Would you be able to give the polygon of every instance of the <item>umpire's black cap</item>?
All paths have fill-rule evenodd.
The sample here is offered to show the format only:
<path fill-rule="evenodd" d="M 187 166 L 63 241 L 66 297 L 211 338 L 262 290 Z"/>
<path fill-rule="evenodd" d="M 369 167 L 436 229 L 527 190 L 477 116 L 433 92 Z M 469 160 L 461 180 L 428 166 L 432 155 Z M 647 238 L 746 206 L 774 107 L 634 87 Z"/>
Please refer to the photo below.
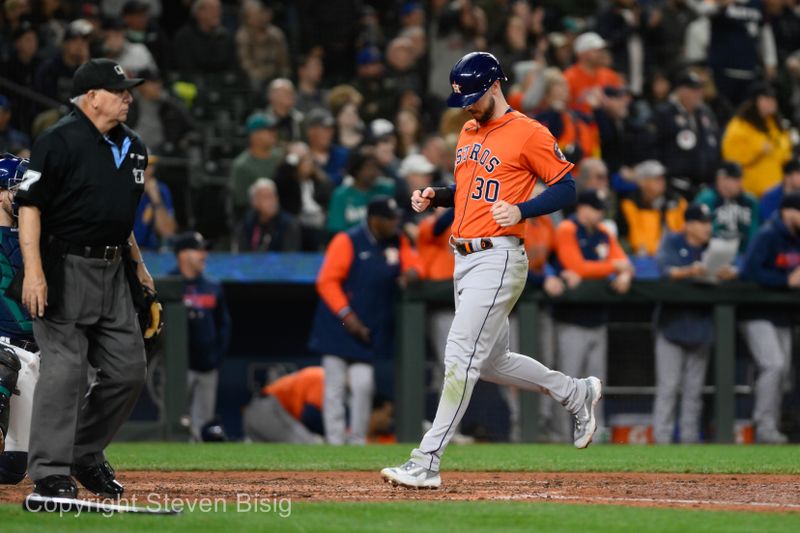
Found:
<path fill-rule="evenodd" d="M 193 232 L 189 231 L 177 235 L 173 241 L 173 249 L 175 254 L 187 249 L 196 250 L 206 250 L 209 248 L 209 244 L 199 232 Z"/>
<path fill-rule="evenodd" d="M 123 69 L 119 64 L 112 60 L 103 58 L 90 60 L 79 67 L 74 74 L 72 86 L 72 95 L 76 96 L 84 94 L 90 90 L 102 89 L 111 90 L 127 90 L 132 88 L 141 84 L 144 80 L 140 78 L 127 78 Z"/>
<path fill-rule="evenodd" d="M 369 203 L 367 207 L 367 216 L 393 219 L 399 218 L 401 214 L 395 199 L 387 196 L 380 195 L 373 198 Z"/>

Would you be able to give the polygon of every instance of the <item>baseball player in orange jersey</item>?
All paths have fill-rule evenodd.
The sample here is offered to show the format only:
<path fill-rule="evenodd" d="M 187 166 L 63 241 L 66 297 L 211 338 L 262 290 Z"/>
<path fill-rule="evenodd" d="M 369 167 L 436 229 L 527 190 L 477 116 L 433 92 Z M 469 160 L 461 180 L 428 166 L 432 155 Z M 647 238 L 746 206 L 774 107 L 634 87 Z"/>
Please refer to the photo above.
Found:
<path fill-rule="evenodd" d="M 602 394 L 602 383 L 595 377 L 577 379 L 552 370 L 532 358 L 509 351 L 508 316 L 525 286 L 529 262 L 523 245 L 524 219 L 555 211 L 575 203 L 575 185 L 570 172 L 573 167 L 563 156 L 550 132 L 537 122 L 509 108 L 498 81 L 506 79 L 497 59 L 489 53 L 472 52 L 458 61 L 450 73 L 452 93 L 448 99 L 449 107 L 462 107 L 473 116 L 461 130 L 455 160 L 455 186 L 414 191 L 411 200 L 413 209 L 420 212 L 432 206 L 455 206 L 451 243 L 455 252 L 454 293 L 456 311 L 445 348 L 445 375 L 441 398 L 433 424 L 407 462 L 400 466 L 384 468 L 381 473 L 384 479 L 398 485 L 419 488 L 438 488 L 442 482 L 439 473 L 440 460 L 468 405 L 474 386 L 479 379 L 547 394 L 562 404 L 575 418 L 574 443 L 578 449 L 588 446 L 596 429 L 594 409 Z M 529 199 L 537 178 L 549 187 L 533 199 Z"/>

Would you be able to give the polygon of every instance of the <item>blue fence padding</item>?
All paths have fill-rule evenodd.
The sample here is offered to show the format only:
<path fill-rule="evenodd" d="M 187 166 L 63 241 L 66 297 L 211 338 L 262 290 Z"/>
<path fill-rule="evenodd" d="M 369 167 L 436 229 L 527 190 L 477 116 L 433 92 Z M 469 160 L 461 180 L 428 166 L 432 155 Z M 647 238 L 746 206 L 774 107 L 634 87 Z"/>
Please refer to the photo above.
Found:
<path fill-rule="evenodd" d="M 209 254 L 207 264 L 207 274 L 216 279 L 223 282 L 256 283 L 314 284 L 323 260 L 323 253 L 238 253 L 214 252 Z M 177 266 L 173 253 L 144 251 L 144 258 L 151 274 L 155 277 L 164 277 Z M 659 275 L 655 260 L 651 258 L 633 258 L 637 279 L 657 279 Z"/>
<path fill-rule="evenodd" d="M 208 257 L 206 274 L 222 282 L 303 284 L 314 284 L 323 259 L 322 253 L 239 253 L 212 252 Z M 165 276 L 177 266 L 174 254 L 165 252 L 161 253 L 145 251 L 144 258 L 151 275 L 158 277 Z"/>

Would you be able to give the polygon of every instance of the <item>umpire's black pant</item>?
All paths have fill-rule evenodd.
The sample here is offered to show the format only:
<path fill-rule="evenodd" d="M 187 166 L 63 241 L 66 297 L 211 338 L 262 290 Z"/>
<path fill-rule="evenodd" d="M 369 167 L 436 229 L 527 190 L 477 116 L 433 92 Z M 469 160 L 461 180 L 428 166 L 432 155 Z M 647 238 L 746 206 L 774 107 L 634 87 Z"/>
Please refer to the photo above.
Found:
<path fill-rule="evenodd" d="M 73 464 L 90 464 L 105 460 L 103 451 L 132 410 L 145 380 L 146 368 L 144 347 L 122 262 L 67 255 L 64 264 L 64 282 L 59 305 L 40 319 L 34 319 L 33 328 L 35 338 L 41 350 L 41 373 L 34 393 L 28 468 L 29 475 L 35 482 L 51 475 L 69 475 Z M 87 395 L 89 364 L 98 371 Z"/>

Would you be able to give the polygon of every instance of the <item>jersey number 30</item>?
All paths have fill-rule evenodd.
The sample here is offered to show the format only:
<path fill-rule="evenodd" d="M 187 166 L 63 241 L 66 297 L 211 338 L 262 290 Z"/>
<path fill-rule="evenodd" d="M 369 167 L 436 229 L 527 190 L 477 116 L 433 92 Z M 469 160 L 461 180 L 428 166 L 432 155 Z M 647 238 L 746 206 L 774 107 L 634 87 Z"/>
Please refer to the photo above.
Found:
<path fill-rule="evenodd" d="M 483 199 L 487 202 L 492 203 L 496 202 L 498 198 L 500 185 L 498 181 L 493 179 L 486 179 L 480 176 L 475 177 L 476 186 L 474 191 L 471 196 L 472 199 L 479 200 Z"/>

